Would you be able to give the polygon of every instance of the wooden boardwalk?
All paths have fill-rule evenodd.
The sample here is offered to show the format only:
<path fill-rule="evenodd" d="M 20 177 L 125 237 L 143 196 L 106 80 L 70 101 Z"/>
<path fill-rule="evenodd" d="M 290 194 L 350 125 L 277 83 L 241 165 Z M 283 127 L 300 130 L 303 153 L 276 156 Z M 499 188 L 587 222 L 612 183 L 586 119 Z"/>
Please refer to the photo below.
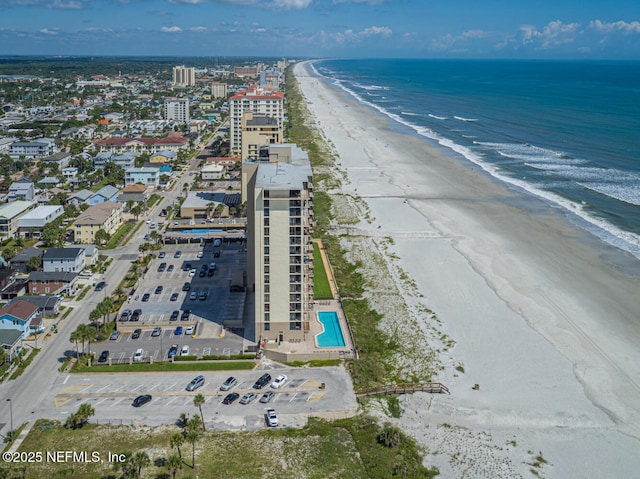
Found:
<path fill-rule="evenodd" d="M 416 392 L 423 392 L 445 394 L 450 394 L 449 389 L 441 383 L 433 382 L 435 383 L 411 384 L 404 384 L 389 386 L 384 386 L 376 388 L 370 388 L 357 391 L 356 396 L 384 395 L 409 394 Z"/>

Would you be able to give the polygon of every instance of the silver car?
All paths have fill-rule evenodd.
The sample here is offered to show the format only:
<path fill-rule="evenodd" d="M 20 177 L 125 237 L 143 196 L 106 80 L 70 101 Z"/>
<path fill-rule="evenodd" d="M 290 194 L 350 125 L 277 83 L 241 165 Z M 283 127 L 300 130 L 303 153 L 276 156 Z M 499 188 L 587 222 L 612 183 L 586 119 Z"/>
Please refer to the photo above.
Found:
<path fill-rule="evenodd" d="M 236 378 L 234 377 L 229 377 L 223 384 L 220 388 L 221 391 L 227 391 L 231 389 L 235 386 L 236 386 L 238 382 Z"/>

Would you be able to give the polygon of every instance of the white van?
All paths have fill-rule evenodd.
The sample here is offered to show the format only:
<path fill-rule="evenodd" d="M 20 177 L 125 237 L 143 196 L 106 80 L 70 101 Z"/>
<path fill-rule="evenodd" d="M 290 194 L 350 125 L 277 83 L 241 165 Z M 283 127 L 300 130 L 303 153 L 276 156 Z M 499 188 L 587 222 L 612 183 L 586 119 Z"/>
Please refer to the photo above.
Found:
<path fill-rule="evenodd" d="M 142 348 L 138 348 L 134 354 L 133 359 L 134 362 L 141 362 L 143 358 L 144 354 L 144 350 Z"/>

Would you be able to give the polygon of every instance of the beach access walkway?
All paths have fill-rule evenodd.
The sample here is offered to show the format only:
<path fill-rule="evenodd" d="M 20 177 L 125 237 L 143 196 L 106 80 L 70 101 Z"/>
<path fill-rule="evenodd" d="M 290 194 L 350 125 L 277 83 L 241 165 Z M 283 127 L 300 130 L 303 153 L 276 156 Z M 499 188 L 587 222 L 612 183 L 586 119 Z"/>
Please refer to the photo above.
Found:
<path fill-rule="evenodd" d="M 357 396 L 385 395 L 406 394 L 410 394 L 416 392 L 423 392 L 445 394 L 450 394 L 449 389 L 444 384 L 437 382 L 429 382 L 431 383 L 413 384 L 405 384 L 370 388 L 356 391 Z"/>

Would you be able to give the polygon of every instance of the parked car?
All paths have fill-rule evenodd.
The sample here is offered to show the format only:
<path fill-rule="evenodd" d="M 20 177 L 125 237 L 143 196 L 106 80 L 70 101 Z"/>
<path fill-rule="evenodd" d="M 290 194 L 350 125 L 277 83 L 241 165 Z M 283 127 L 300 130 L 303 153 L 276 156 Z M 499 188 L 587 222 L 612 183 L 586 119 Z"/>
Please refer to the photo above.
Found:
<path fill-rule="evenodd" d="M 261 389 L 265 386 L 270 382 L 272 378 L 271 378 L 270 374 L 266 373 L 265 373 L 254 383 L 253 388 L 256 389 Z"/>
<path fill-rule="evenodd" d="M 201 387 L 205 384 L 205 380 L 204 376 L 200 375 L 194 378 L 186 387 L 187 392 L 188 391 L 193 391 Z"/>
<path fill-rule="evenodd" d="M 191 291 L 189 295 L 189 300 L 196 300 L 198 295 L 196 291 Z"/>
<path fill-rule="evenodd" d="M 192 335 L 194 332 L 194 326 L 191 325 L 186 328 L 184 332 L 185 335 Z"/>
<path fill-rule="evenodd" d="M 171 314 L 170 319 L 170 321 L 174 321 L 178 320 L 180 314 L 178 310 L 174 310 Z"/>
<path fill-rule="evenodd" d="M 276 413 L 274 409 L 268 409 L 266 413 L 265 414 L 266 422 L 269 427 L 277 427 L 278 425 L 278 418 Z"/>
<path fill-rule="evenodd" d="M 177 301 L 179 297 L 179 294 L 177 293 L 172 293 L 171 298 L 170 296 L 170 301 Z"/>
<path fill-rule="evenodd" d="M 240 404 L 248 404 L 253 401 L 256 397 L 256 394 L 251 392 L 244 394 L 240 400 Z"/>
<path fill-rule="evenodd" d="M 95 287 L 95 291 L 102 291 L 106 285 L 107 284 L 103 281 L 97 283 Z"/>
<path fill-rule="evenodd" d="M 158 337 L 161 335 L 162 331 L 163 330 L 159 327 L 155 327 L 152 332 L 151 335 L 151 337 Z"/>
<path fill-rule="evenodd" d="M 163 286 L 161 285 L 157 286 L 157 287 L 154 292 L 156 294 L 161 294 L 163 290 Z"/>
<path fill-rule="evenodd" d="M 158 272 L 164 272 L 167 266 L 166 262 L 162 262 L 158 267 Z"/>
<path fill-rule="evenodd" d="M 145 293 L 142 297 L 142 302 L 148 302 L 150 298 L 150 294 L 149 293 Z"/>
<path fill-rule="evenodd" d="M 133 312 L 129 309 L 124 309 L 120 317 L 120 321 L 124 322 L 128 321 L 132 313 Z"/>
<path fill-rule="evenodd" d="M 197 271 L 195 270 L 197 269 L 192 268 L 189 273 L 190 278 L 191 277 L 194 277 Z"/>
<path fill-rule="evenodd" d="M 236 401 L 239 397 L 239 394 L 237 393 L 231 393 L 226 396 L 225 397 L 222 402 L 224 404 L 229 405 Z"/>
<path fill-rule="evenodd" d="M 210 269 L 207 272 L 207 277 L 210 277 L 214 275 L 215 271 L 216 270 Z"/>
<path fill-rule="evenodd" d="M 199 259 L 203 257 L 204 254 L 203 251 L 199 251 L 197 254 L 197 258 Z"/>
<path fill-rule="evenodd" d="M 207 274 L 206 270 L 200 270 L 199 274 L 197 275 L 200 277 L 206 277 Z"/>
<path fill-rule="evenodd" d="M 169 349 L 168 354 L 168 358 L 170 359 L 175 356 L 177 355 L 178 350 L 178 346 L 177 344 L 173 344 Z"/>
<path fill-rule="evenodd" d="M 174 266 L 175 265 L 171 264 L 167 267 L 167 272 L 172 272 L 174 270 Z"/>
<path fill-rule="evenodd" d="M 214 270 L 215 272 L 216 268 L 216 264 L 215 262 L 211 262 L 209 265 L 209 270 Z"/>
<path fill-rule="evenodd" d="M 181 316 L 181 320 L 184 321 L 186 321 L 190 319 L 191 311 L 190 309 L 186 309 L 188 310 L 184 310 Z"/>
<path fill-rule="evenodd" d="M 186 356 L 190 355 L 190 349 L 189 345 L 183 345 L 180 354 L 182 356 Z"/>
<path fill-rule="evenodd" d="M 177 326 L 175 330 L 174 331 L 174 335 L 181 335 L 183 334 L 183 330 L 182 326 Z"/>
<path fill-rule="evenodd" d="M 108 350 L 103 350 L 98 359 L 98 362 L 102 363 L 107 361 L 110 353 L 109 352 Z"/>
<path fill-rule="evenodd" d="M 202 289 L 199 294 L 199 300 L 206 300 L 208 295 L 208 294 L 206 289 Z"/>
<path fill-rule="evenodd" d="M 132 404 L 133 407 L 139 407 L 151 401 L 152 400 L 152 396 L 148 394 L 144 394 L 146 395 L 142 395 L 135 398 Z"/>
<path fill-rule="evenodd" d="M 160 258 L 158 259 L 162 259 L 165 258 L 166 254 L 164 251 L 160 251 L 158 257 Z"/>
<path fill-rule="evenodd" d="M 191 284 L 188 282 L 186 282 L 183 284 L 182 291 L 189 291 L 191 287 Z"/>
<path fill-rule="evenodd" d="M 134 354 L 133 357 L 133 361 L 136 362 L 141 362 L 143 358 L 144 354 L 144 350 L 142 348 L 138 348 Z"/>
<path fill-rule="evenodd" d="M 136 339 L 140 338 L 142 331 L 141 329 L 135 329 L 132 334 L 131 339 Z"/>
<path fill-rule="evenodd" d="M 115 330 L 111 333 L 109 340 L 116 340 L 118 339 L 120 334 L 119 331 Z"/>
<path fill-rule="evenodd" d="M 222 385 L 220 388 L 221 391 L 225 391 L 229 390 L 235 386 L 236 386 L 238 382 L 236 378 L 234 377 L 229 377 Z"/>
<path fill-rule="evenodd" d="M 134 310 L 130 319 L 130 321 L 139 321 L 141 318 L 142 314 L 142 310 L 140 309 L 134 309 Z"/>
<path fill-rule="evenodd" d="M 267 403 L 275 396 L 275 392 L 271 391 L 266 391 L 261 397 L 259 401 L 261 403 Z"/>
<path fill-rule="evenodd" d="M 276 377 L 276 378 L 271 385 L 271 388 L 277 389 L 283 386 L 287 380 L 288 379 L 286 375 L 282 374 Z"/>
<path fill-rule="evenodd" d="M 178 259 L 179 258 L 181 257 L 182 253 L 180 250 L 177 250 L 174 254 L 174 258 Z"/>

